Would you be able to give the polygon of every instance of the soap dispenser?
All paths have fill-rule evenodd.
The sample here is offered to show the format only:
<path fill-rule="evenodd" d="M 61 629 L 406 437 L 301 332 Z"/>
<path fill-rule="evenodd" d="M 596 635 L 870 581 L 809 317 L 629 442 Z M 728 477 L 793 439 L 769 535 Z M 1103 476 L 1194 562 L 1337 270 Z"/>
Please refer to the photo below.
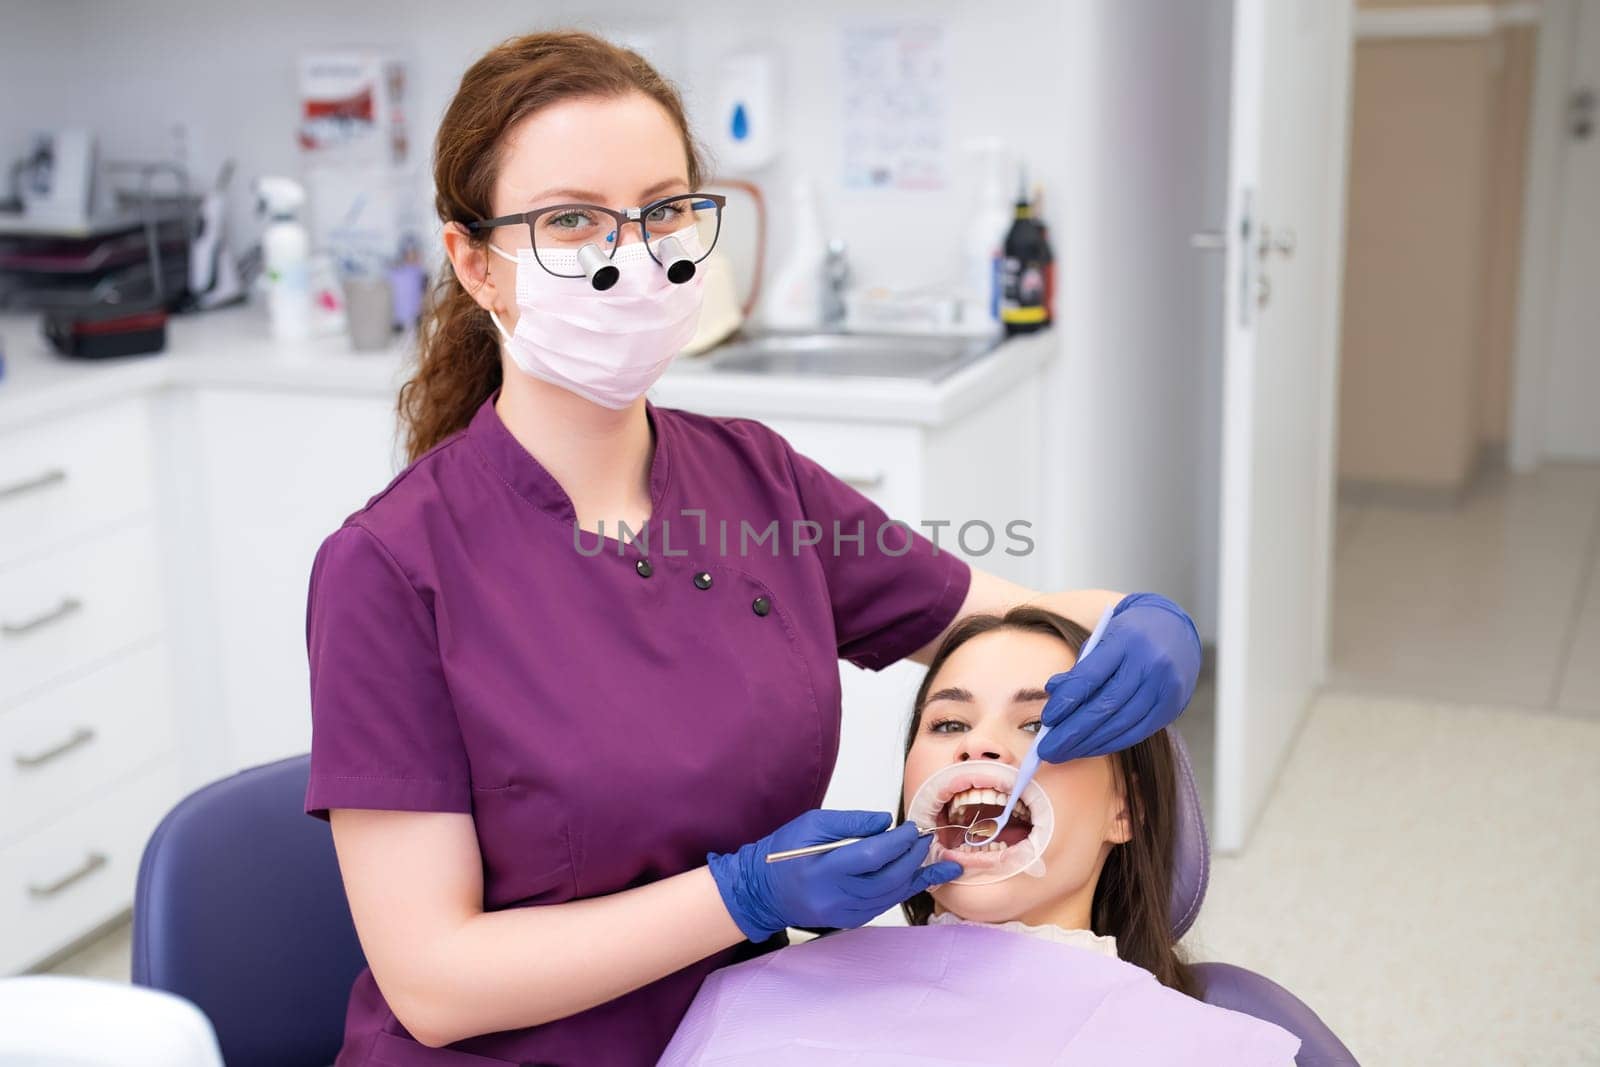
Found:
<path fill-rule="evenodd" d="M 721 170 L 728 174 L 748 173 L 769 165 L 777 157 L 779 141 L 776 123 L 778 110 L 777 63 L 773 54 L 762 52 L 747 52 L 727 57 L 722 62 L 716 76 L 713 149 Z"/>

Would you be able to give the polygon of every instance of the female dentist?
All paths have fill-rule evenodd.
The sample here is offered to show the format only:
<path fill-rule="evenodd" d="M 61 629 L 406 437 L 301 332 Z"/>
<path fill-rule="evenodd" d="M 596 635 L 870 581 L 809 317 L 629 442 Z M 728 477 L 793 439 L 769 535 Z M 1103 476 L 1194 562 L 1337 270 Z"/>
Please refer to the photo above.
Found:
<path fill-rule="evenodd" d="M 1087 590 L 1043 595 L 983 573 L 885 517 L 878 508 L 760 424 L 654 407 L 643 395 L 694 332 L 700 293 L 689 268 L 715 241 L 719 199 L 696 191 L 701 173 L 678 94 L 639 56 L 582 33 L 539 33 L 503 42 L 467 70 L 438 130 L 433 178 L 452 272 L 431 299 L 416 373 L 400 393 L 413 463 L 321 545 L 312 573 L 307 618 L 314 730 L 307 812 L 330 819 L 346 891 L 369 966 L 353 986 L 339 1065 L 653 1064 L 709 970 L 781 943 L 785 926 L 853 927 L 960 870 L 951 863 L 922 866 L 928 842 L 879 813 L 818 811 L 835 761 L 841 717 L 838 657 L 877 670 L 906 657 L 923 662 L 956 616 L 1034 601 L 1091 626 L 1109 603 L 1119 607 L 1097 655 L 1048 683 L 1051 761 L 1125 748 L 1172 721 L 1188 701 L 1199 669 L 1199 641 L 1184 611 L 1162 597 Z M 850 836 L 869 839 L 803 862 L 766 865 L 767 852 Z"/>

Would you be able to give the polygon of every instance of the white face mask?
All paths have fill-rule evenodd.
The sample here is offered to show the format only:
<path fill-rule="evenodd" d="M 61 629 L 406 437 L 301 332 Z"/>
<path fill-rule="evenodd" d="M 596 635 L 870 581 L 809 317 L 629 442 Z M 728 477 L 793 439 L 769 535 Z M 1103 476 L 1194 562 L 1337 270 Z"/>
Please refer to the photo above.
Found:
<path fill-rule="evenodd" d="M 672 283 L 641 241 L 621 246 L 610 261 L 621 271 L 619 279 L 611 289 L 596 292 L 585 277 L 565 278 L 551 274 L 534 256 L 532 249 L 519 249 L 516 257 L 491 244 L 491 251 L 516 264 L 516 300 L 520 315 L 513 333 L 508 333 L 492 309 L 490 313 L 511 358 L 525 374 L 560 386 L 595 403 L 613 409 L 624 408 L 644 394 L 696 333 L 703 294 L 703 270 L 684 283 Z M 555 271 L 581 274 L 575 251 L 543 256 Z M 697 232 L 692 228 L 675 234 L 689 257 L 698 258 L 702 248 Z"/>

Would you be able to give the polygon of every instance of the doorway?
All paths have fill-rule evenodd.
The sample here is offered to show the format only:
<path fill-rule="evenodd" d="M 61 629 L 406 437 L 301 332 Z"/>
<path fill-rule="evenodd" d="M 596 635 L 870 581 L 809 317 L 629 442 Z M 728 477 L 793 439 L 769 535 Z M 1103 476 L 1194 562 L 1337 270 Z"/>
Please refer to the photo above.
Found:
<path fill-rule="evenodd" d="M 1593 100 L 1600 83 L 1600 7 L 1558 2 L 1539 8 L 1499 8 L 1476 20 L 1401 20 L 1386 12 L 1358 23 L 1354 66 L 1339 468 L 1330 682 L 1341 689 L 1600 718 L 1600 656 L 1583 652 L 1600 646 L 1600 322 L 1593 280 L 1600 272 L 1600 140 Z"/>

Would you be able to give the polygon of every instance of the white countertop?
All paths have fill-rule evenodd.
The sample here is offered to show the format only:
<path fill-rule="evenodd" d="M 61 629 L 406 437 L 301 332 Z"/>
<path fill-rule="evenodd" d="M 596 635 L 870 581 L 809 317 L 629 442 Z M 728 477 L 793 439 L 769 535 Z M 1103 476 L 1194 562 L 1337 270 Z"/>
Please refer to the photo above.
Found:
<path fill-rule="evenodd" d="M 0 381 L 0 430 L 144 391 L 192 386 L 393 396 L 407 375 L 410 352 L 399 342 L 386 351 L 353 352 L 344 334 L 298 342 L 278 342 L 269 338 L 264 310 L 251 306 L 171 317 L 164 353 L 99 360 L 69 359 L 55 353 L 41 334 L 38 314 L 0 314 L 0 343 L 5 365 Z M 678 360 L 649 394 L 654 403 L 717 415 L 817 418 L 938 425 L 986 403 L 1043 365 L 1056 352 L 1056 334 L 1046 332 L 1009 341 L 987 356 L 937 384 L 910 380 L 713 373 L 692 356 Z"/>

